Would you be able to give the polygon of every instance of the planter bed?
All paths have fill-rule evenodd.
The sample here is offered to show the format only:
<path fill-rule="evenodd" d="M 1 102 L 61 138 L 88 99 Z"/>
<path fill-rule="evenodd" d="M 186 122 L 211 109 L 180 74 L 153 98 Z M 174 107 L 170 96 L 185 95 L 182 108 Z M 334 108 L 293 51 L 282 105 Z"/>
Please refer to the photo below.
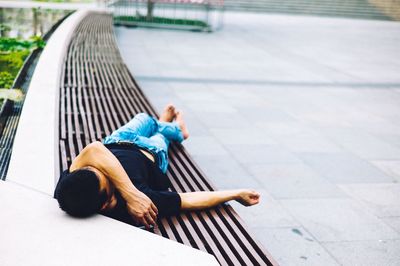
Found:
<path fill-rule="evenodd" d="M 7 174 L 11 153 L 19 119 L 22 109 L 24 101 L 14 103 L 13 101 L 5 100 L 0 107 L 0 180 L 4 180 Z M 33 50 L 26 58 L 23 65 L 17 75 L 11 88 L 18 88 L 22 90 L 25 95 L 26 95 L 31 79 L 32 74 L 35 70 L 36 64 L 42 52 L 42 48 L 38 48 Z M 56 29 L 69 15 L 68 13 L 66 16 L 53 25 L 47 33 L 43 36 L 43 40 L 47 41 Z"/>
<path fill-rule="evenodd" d="M 41 48 L 40 41 L 36 41 L 37 47 L 33 49 L 29 52 L 30 47 L 26 47 L 26 50 L 16 50 L 15 52 L 19 52 L 24 53 L 24 51 L 27 51 L 28 55 L 22 57 L 24 62 L 21 67 L 17 70 L 12 67 L 13 62 L 6 63 L 4 64 L 11 65 L 9 69 L 7 67 L 2 69 L 1 71 L 5 71 L 11 74 L 14 79 L 12 86 L 4 86 L 7 88 L 16 89 L 14 88 L 22 89 L 23 93 L 26 93 L 27 87 L 23 88 L 28 77 L 28 71 L 31 67 L 35 60 L 40 54 Z M 10 9 L 10 13 L 6 7 L 5 9 L 5 14 L 3 10 L 2 15 L 9 14 L 12 14 L 7 16 L 0 21 L 0 27 L 7 32 L 16 25 L 30 23 L 29 19 L 15 19 L 15 15 L 12 15 L 16 12 L 11 11 L 15 9 Z M 0 99 L 0 137 L 1 137 L 7 121 L 7 118 L 11 113 L 13 109 L 13 101 Z M 58 26 L 69 14 L 68 13 L 60 19 L 52 26 L 50 28 L 42 37 L 45 42 L 51 35 Z M 23 11 L 23 15 L 30 17 L 29 9 Z M 17 30 L 18 35 L 26 36 L 26 30 L 21 32 Z M 14 52 L 11 48 L 9 51 L 6 47 L 5 51 Z M 48 10 L 44 10 L 40 12 L 48 12 Z M 38 23 L 42 26 L 43 21 Z M 25 44 L 18 44 L 24 47 Z M 7 42 L 3 45 L 7 46 Z M 14 59 L 12 55 L 11 61 Z M 30 70 L 34 71 L 34 67 Z M 39 18 L 40 21 L 44 18 Z M 32 31 L 33 34 L 37 31 Z M 9 46 L 14 46 L 13 43 Z M 2 84 L 1 86 L 3 89 L 4 87 Z M 16 41 L 20 43 L 20 40 Z M 33 10 L 30 12 L 34 12 Z M 5 23 L 9 25 L 3 24 Z M 22 42 L 25 40 L 21 40 Z"/>

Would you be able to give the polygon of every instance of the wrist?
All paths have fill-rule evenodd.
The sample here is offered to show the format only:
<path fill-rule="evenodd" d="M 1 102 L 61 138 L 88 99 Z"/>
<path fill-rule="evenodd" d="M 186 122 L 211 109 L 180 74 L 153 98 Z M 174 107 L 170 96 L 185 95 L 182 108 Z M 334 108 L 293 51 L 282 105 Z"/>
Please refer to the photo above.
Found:
<path fill-rule="evenodd" d="M 140 191 L 138 190 L 134 187 L 129 187 L 131 188 L 126 188 L 120 191 L 121 196 L 128 202 L 136 199 Z"/>
<path fill-rule="evenodd" d="M 232 200 L 233 198 L 233 200 L 237 200 L 241 199 L 241 195 L 243 190 L 234 190 L 232 194 L 233 194 Z"/>

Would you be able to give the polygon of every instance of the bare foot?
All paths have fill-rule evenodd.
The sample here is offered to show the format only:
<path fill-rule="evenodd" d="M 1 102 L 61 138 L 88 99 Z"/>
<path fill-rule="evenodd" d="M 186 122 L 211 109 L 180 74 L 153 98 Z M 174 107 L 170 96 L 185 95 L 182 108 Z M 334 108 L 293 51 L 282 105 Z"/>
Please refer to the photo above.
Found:
<path fill-rule="evenodd" d="M 183 118 L 183 114 L 182 111 L 177 111 L 176 114 L 176 121 L 178 124 L 182 132 L 184 139 L 187 139 L 189 137 L 189 133 L 187 129 L 186 125 Z"/>
<path fill-rule="evenodd" d="M 173 104 L 168 104 L 164 109 L 164 110 L 159 119 L 159 121 L 166 122 L 172 122 L 176 115 L 175 110 L 175 108 Z"/>

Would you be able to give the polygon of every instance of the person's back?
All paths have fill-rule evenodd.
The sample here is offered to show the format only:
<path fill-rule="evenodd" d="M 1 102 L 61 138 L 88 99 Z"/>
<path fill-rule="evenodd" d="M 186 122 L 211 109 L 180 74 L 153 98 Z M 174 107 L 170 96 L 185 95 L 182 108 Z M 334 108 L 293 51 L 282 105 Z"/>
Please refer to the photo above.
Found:
<path fill-rule="evenodd" d="M 149 197 L 159 210 L 159 216 L 165 216 L 176 215 L 180 209 L 180 198 L 178 194 L 170 190 L 171 185 L 167 177 L 159 168 L 156 163 L 149 159 L 137 146 L 128 144 L 111 144 L 106 146 L 120 162 L 135 187 Z M 103 212 L 101 213 L 107 216 L 131 224 L 135 224 L 126 209 L 126 202 L 118 192 L 116 192 L 117 204 L 115 208 Z"/>

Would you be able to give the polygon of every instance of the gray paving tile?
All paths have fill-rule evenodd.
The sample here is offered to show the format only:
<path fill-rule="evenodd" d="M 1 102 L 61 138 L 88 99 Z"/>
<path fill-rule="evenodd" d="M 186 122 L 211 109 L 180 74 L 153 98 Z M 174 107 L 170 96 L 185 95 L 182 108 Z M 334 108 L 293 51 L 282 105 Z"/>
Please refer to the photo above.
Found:
<path fill-rule="evenodd" d="M 230 128 L 211 128 L 210 130 L 219 141 L 226 145 L 271 145 L 276 143 L 275 141 L 267 136 L 261 132 L 253 128 L 239 127 L 234 127 Z"/>
<path fill-rule="evenodd" d="M 176 94 L 182 99 L 187 102 L 191 103 L 214 102 L 218 100 L 216 96 L 214 95 L 212 91 L 208 90 L 206 86 L 202 86 L 201 88 L 195 87 L 195 90 L 191 89 L 187 89 L 189 88 L 179 90 L 175 89 Z M 190 88 L 190 84 L 187 86 Z M 174 86 L 176 85 L 171 85 Z"/>
<path fill-rule="evenodd" d="M 261 242 L 277 261 L 281 265 L 289 266 L 292 265 L 314 265 L 318 266 L 323 265 L 339 265 L 323 247 L 309 234 L 301 227 L 291 227 L 287 228 L 257 228 L 253 229 L 258 238 Z"/>
<path fill-rule="evenodd" d="M 389 176 L 390 176 L 397 180 L 397 182 L 400 182 L 400 160 L 384 160 L 382 161 L 371 161 L 371 163 Z"/>
<path fill-rule="evenodd" d="M 161 113 L 166 105 L 172 103 L 173 103 L 177 106 L 186 110 L 188 110 L 184 102 L 183 102 L 178 98 L 174 95 L 169 94 L 168 96 L 160 97 L 153 97 L 153 99 L 151 103 L 155 108 L 158 113 Z"/>
<path fill-rule="evenodd" d="M 298 136 L 311 137 L 309 138 L 319 135 L 318 131 L 307 125 L 298 121 L 294 121 L 290 122 L 284 121 L 286 122 L 260 122 L 256 123 L 256 127 L 266 133 L 264 134 L 270 135 L 275 138 L 284 137 L 288 138 Z"/>
<path fill-rule="evenodd" d="M 337 152 L 345 152 L 342 148 L 335 143 L 329 139 L 323 136 L 317 134 L 311 135 L 313 134 L 294 134 L 296 135 L 282 136 L 276 136 L 275 139 L 281 144 L 289 150 L 295 152 L 318 152 L 322 153 Z"/>
<path fill-rule="evenodd" d="M 382 218 L 383 221 L 390 226 L 395 230 L 400 233 L 400 217 L 385 217 L 387 218 Z"/>
<path fill-rule="evenodd" d="M 228 189 L 251 188 L 259 188 L 260 186 L 257 180 L 230 156 L 224 156 L 194 155 L 193 157 L 200 167 L 206 174 L 212 182 L 219 189 Z"/>
<path fill-rule="evenodd" d="M 247 225 L 253 228 L 290 227 L 295 227 L 300 226 L 299 224 L 271 195 L 269 195 L 267 191 L 262 189 L 256 189 L 256 191 L 260 193 L 261 196 L 260 203 L 256 205 L 250 207 L 246 207 L 236 202 L 232 202 L 231 204 L 241 217 L 246 217 L 245 221 Z"/>
<path fill-rule="evenodd" d="M 164 68 L 160 70 L 159 71 L 159 77 L 167 77 L 165 78 L 174 77 L 179 77 L 183 78 L 188 77 L 188 78 L 193 77 L 193 73 L 190 70 L 186 69 L 178 69 L 168 68 Z M 155 62 L 156 64 L 158 63 L 156 62 Z"/>
<path fill-rule="evenodd" d="M 361 205 L 355 201 L 350 199 L 298 199 L 294 200 L 280 200 L 281 204 L 319 241 L 346 241 L 361 240 L 398 239 L 400 235 L 395 231 L 369 212 L 367 208 Z"/>
<path fill-rule="evenodd" d="M 235 115 L 236 112 L 237 114 L 237 110 L 229 104 L 221 102 L 211 101 L 203 101 L 201 102 L 191 103 L 188 106 L 189 109 L 195 112 L 200 112 L 207 113 L 211 116 L 214 113 L 225 113 L 233 115 Z"/>
<path fill-rule="evenodd" d="M 399 265 L 400 259 L 400 240 L 376 240 L 374 241 L 367 241 L 345 242 L 341 242 L 323 243 L 323 246 L 339 261 L 341 265 L 347 265 L 351 266 L 355 265 L 376 266 L 376 265 L 395 266 Z"/>
<path fill-rule="evenodd" d="M 229 156 L 229 154 L 226 150 L 219 142 L 215 140 L 215 138 L 207 136 L 192 136 L 183 142 L 183 145 L 186 147 L 190 154 L 195 155 L 211 155 L 211 156 L 215 155 L 217 156 L 222 155 Z"/>
<path fill-rule="evenodd" d="M 193 137 L 211 137 L 212 135 L 211 133 L 205 125 L 200 121 L 199 122 L 197 118 L 192 118 L 192 116 L 188 116 L 185 112 L 185 119 L 187 127 L 189 131 L 190 136 L 189 139 Z"/>
<path fill-rule="evenodd" d="M 367 184 L 345 185 L 340 185 L 340 188 L 344 190 L 347 194 L 363 203 L 364 204 L 373 211 L 373 213 L 379 217 L 385 217 L 400 216 L 400 184 L 393 184 Z"/>
<path fill-rule="evenodd" d="M 379 132 L 375 132 L 375 135 L 384 141 L 388 143 L 390 143 L 394 146 L 398 148 L 400 148 L 400 134 L 392 133 L 394 132 L 381 133 L 381 130 L 379 129 L 373 128 L 375 129 Z"/>
<path fill-rule="evenodd" d="M 250 87 L 244 87 L 243 85 L 233 84 L 221 84 L 208 84 L 209 87 L 213 89 L 218 96 L 225 101 L 234 103 L 236 105 L 242 106 L 246 106 L 250 107 L 255 105 L 258 106 L 265 106 L 265 100 L 257 94 L 252 93 Z"/>
<path fill-rule="evenodd" d="M 226 144 L 226 148 L 230 151 L 233 157 L 240 162 L 244 164 L 263 164 L 286 163 L 300 163 L 301 161 L 292 153 L 287 150 L 283 147 L 275 145 L 265 145 L 261 144 L 257 145 L 251 144 L 256 140 L 252 139 L 248 140 L 249 144 Z M 244 142 L 246 140 L 240 140 Z"/>
<path fill-rule="evenodd" d="M 350 122 L 343 118 L 345 115 L 345 113 L 339 113 L 336 111 L 330 111 L 320 110 L 319 112 L 299 113 L 296 116 L 297 119 L 303 122 L 315 125 L 321 127 L 349 127 L 353 124 Z"/>
<path fill-rule="evenodd" d="M 278 199 L 293 198 L 316 198 L 339 197 L 346 197 L 346 195 L 335 185 L 318 176 L 311 168 L 304 164 L 298 163 L 289 163 L 284 164 L 280 163 L 273 163 L 275 164 L 252 165 L 248 166 L 250 171 L 271 195 Z"/>
<path fill-rule="evenodd" d="M 252 106 L 254 107 L 244 107 L 240 108 L 240 113 L 249 120 L 255 123 L 264 122 L 288 122 L 295 121 L 295 118 L 283 110 L 277 108 L 256 106 L 256 107 Z"/>
<path fill-rule="evenodd" d="M 138 79 L 138 83 L 141 88 L 143 88 L 144 93 L 150 98 L 153 99 L 161 98 L 166 97 L 170 97 L 171 95 L 171 87 L 169 83 L 162 83 Z"/>
<path fill-rule="evenodd" d="M 238 130 L 237 126 L 241 128 L 239 129 L 246 128 L 251 128 L 252 124 L 242 116 L 239 112 L 233 113 L 215 113 L 209 114 L 211 113 L 201 112 L 200 111 L 195 113 L 197 117 L 206 127 L 211 128 L 230 128 L 228 129 L 234 132 Z M 237 125 L 236 129 L 235 125 Z"/>
<path fill-rule="evenodd" d="M 249 100 L 244 98 L 238 98 L 221 98 L 218 100 L 223 101 L 228 103 L 232 106 L 237 109 L 239 113 L 243 115 L 246 119 L 247 120 L 253 124 L 256 119 L 261 121 L 265 121 L 263 119 L 262 112 L 253 112 L 255 113 L 248 112 L 246 115 L 241 111 L 245 108 L 255 108 L 259 110 L 258 108 L 263 108 L 267 104 L 262 97 L 258 97 L 254 99 Z M 252 95 L 255 96 L 257 95 Z"/>
<path fill-rule="evenodd" d="M 363 129 L 367 132 L 374 136 L 375 136 L 384 141 L 388 141 L 392 144 L 394 142 L 398 144 L 399 143 L 399 139 L 398 138 L 400 135 L 400 127 L 396 122 L 396 121 L 385 120 L 385 122 L 366 123 L 360 126 Z M 394 113 L 390 112 L 389 112 L 385 115 L 379 115 L 383 117 L 384 117 Z M 391 139 L 391 137 L 393 137 L 396 139 Z M 378 106 L 377 109 L 379 110 Z"/>
<path fill-rule="evenodd" d="M 347 150 L 357 155 L 362 158 L 374 160 L 381 160 L 400 159 L 400 149 L 391 145 L 380 139 L 357 129 L 342 129 L 331 129 L 325 132 L 325 133 L 338 144 L 342 146 Z"/>
<path fill-rule="evenodd" d="M 347 183 L 382 183 L 393 182 L 393 178 L 388 176 L 368 162 L 348 153 L 297 153 L 296 155 L 321 176 L 336 184 Z"/>

